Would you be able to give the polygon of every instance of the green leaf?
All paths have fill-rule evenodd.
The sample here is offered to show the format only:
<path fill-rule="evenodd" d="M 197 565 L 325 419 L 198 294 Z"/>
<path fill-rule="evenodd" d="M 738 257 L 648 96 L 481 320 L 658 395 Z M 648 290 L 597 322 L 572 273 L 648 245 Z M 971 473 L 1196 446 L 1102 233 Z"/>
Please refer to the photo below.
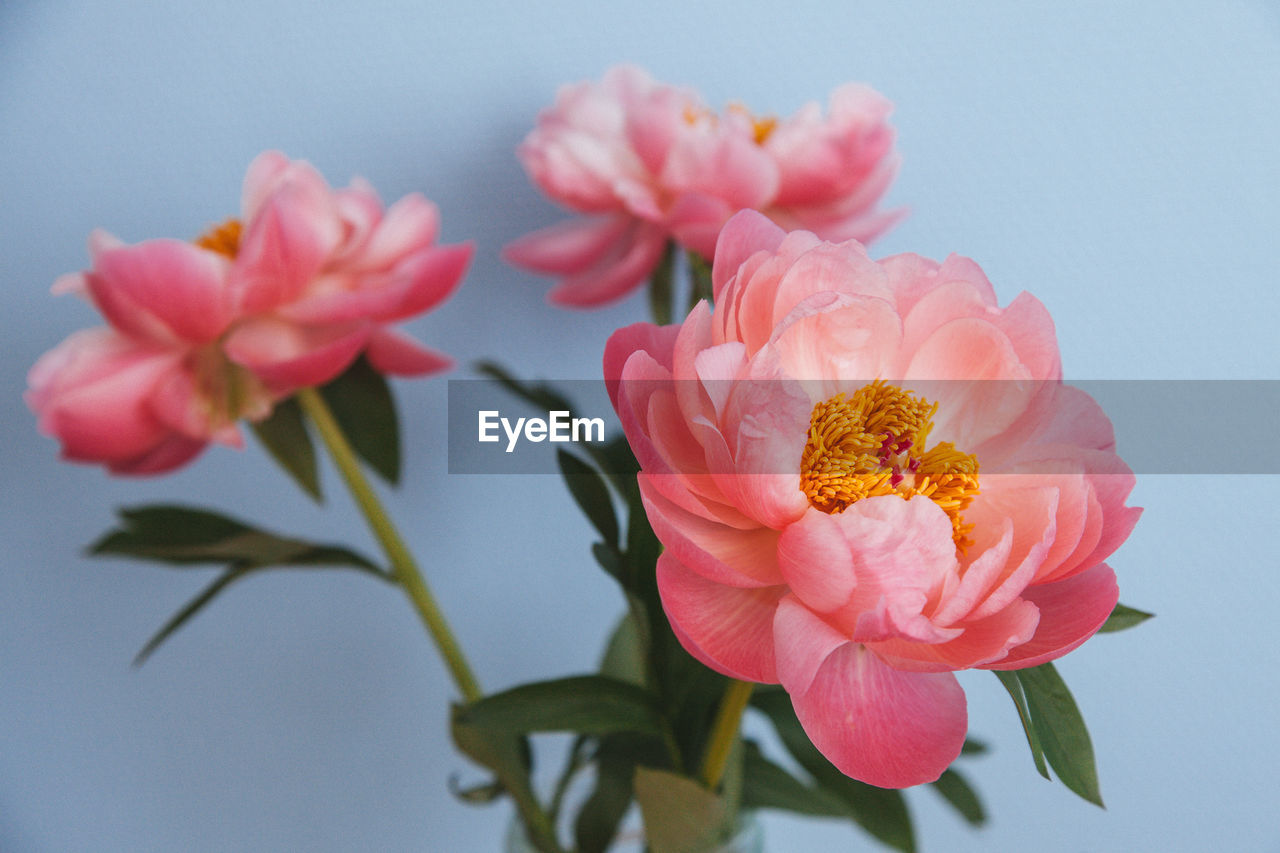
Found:
<path fill-rule="evenodd" d="M 660 260 L 650 278 L 649 285 L 649 301 L 651 313 L 654 323 L 658 325 L 667 325 L 672 322 L 673 276 L 676 251 L 676 243 L 672 240 L 668 240 L 665 246 Z"/>
<path fill-rule="evenodd" d="M 713 303 L 714 297 L 710 263 L 699 253 L 689 249 L 686 254 L 691 278 L 691 286 L 689 300 L 689 311 L 693 309 L 698 302 L 705 299 L 709 304 Z"/>
<path fill-rule="evenodd" d="M 730 818 L 722 800 L 696 781 L 668 771 L 639 767 L 636 771 L 634 782 L 635 793 L 644 821 L 646 840 L 652 853 L 700 853 L 727 834 Z"/>
<path fill-rule="evenodd" d="M 391 582 L 391 576 L 365 557 L 344 547 L 318 544 L 278 536 L 210 511 L 178 506 L 155 505 L 121 510 L 122 527 L 110 531 L 90 547 L 89 553 L 98 556 L 126 556 L 162 562 L 176 567 L 215 563 L 227 564 L 226 570 L 164 623 L 135 656 L 134 665 L 139 667 L 165 641 L 234 581 L 252 572 L 277 568 L 351 568 Z"/>
<path fill-rule="evenodd" d="M 577 853 L 604 853 L 613 841 L 619 826 L 633 799 L 633 781 L 637 765 L 642 761 L 646 762 L 655 757 L 661 762 L 661 745 L 655 743 L 655 739 L 626 734 L 602 737 L 593 759 L 596 771 L 591 792 L 579 811 L 574 824 Z"/>
<path fill-rule="evenodd" d="M 448 786 L 452 794 L 461 801 L 472 804 L 487 804 L 495 801 L 504 794 L 505 790 L 500 782 L 495 781 L 466 788 L 461 787 L 456 776 L 451 776 L 448 782 Z"/>
<path fill-rule="evenodd" d="M 850 810 L 841 799 L 822 789 L 814 787 L 796 778 L 783 768 L 764 757 L 755 741 L 746 741 L 745 746 L 745 757 L 743 799 L 744 807 L 752 809 L 770 808 L 795 812 L 801 814 L 823 817 L 850 817 Z"/>
<path fill-rule="evenodd" d="M 174 633 L 209 603 L 230 584 L 248 573 L 250 569 L 229 569 L 221 574 L 209 585 L 165 622 L 159 630 L 150 637 L 134 658 L 132 666 L 139 667 Z"/>
<path fill-rule="evenodd" d="M 961 756 L 977 756 L 987 754 L 990 750 L 989 746 L 984 742 L 980 740 L 972 738 L 966 738 L 961 750 Z"/>
<path fill-rule="evenodd" d="M 470 726 L 496 732 L 519 734 L 535 732 L 566 731 L 584 734 L 602 734 L 614 732 L 636 732 L 658 734 L 662 732 L 661 716 L 648 693 L 635 685 L 600 675 L 586 675 L 527 684 L 485 697 L 461 708 L 455 719 Z"/>
<path fill-rule="evenodd" d="M 644 688 L 646 682 L 646 665 L 641 631 L 632 612 L 624 615 L 611 635 L 600 665 L 600 674 Z"/>
<path fill-rule="evenodd" d="M 985 810 L 978 795 L 964 776 L 954 769 L 947 769 L 940 778 L 930 785 L 972 826 L 982 826 L 986 820 Z"/>
<path fill-rule="evenodd" d="M 322 500 L 316 456 L 311 436 L 306 428 L 300 407 L 294 398 L 289 398 L 277 404 L 269 418 L 250 424 L 254 433 L 272 457 L 293 479 L 305 492 L 318 502 Z"/>
<path fill-rule="evenodd" d="M 611 496 L 604 480 L 596 470 L 582 461 L 576 456 L 562 449 L 557 449 L 557 459 L 560 470 L 574 500 L 603 538 L 606 544 L 616 549 L 619 541 L 619 527 Z"/>
<path fill-rule="evenodd" d="M 89 553 L 93 555 L 127 556 L 179 565 L 230 563 L 242 570 L 269 566 L 318 567 L 326 566 L 355 568 L 388 580 L 388 575 L 369 559 L 343 546 L 318 544 L 276 535 L 211 511 L 173 505 L 153 505 L 120 510 L 122 524 L 90 546 Z"/>
<path fill-rule="evenodd" d="M 1099 629 L 1099 633 L 1110 633 L 1128 629 L 1140 624 L 1148 619 L 1153 618 L 1154 614 L 1128 607 L 1118 602 L 1109 617 Z"/>
<path fill-rule="evenodd" d="M 462 753 L 495 774 L 498 784 L 514 799 L 522 815 L 543 814 L 540 806 L 530 784 L 530 753 L 527 742 L 521 737 L 503 732 L 488 730 L 471 725 L 460 719 L 463 708 L 454 704 L 452 709 L 451 732 L 454 743 Z M 541 842 L 539 849 L 560 850 L 554 838 L 554 830 L 548 823 L 530 827 L 527 823 L 525 829 L 533 835 L 536 842 Z"/>
<path fill-rule="evenodd" d="M 602 542 L 596 542 L 590 548 L 598 564 L 621 584 L 626 585 L 624 570 L 625 566 L 623 557 L 617 552 L 615 548 Z"/>
<path fill-rule="evenodd" d="M 1031 718 L 1021 681 L 1014 671 L 998 671 L 994 672 L 1013 700 L 1025 733 L 1036 769 L 1044 778 L 1050 779 L 1038 731 Z"/>
<path fill-rule="evenodd" d="M 1101 807 L 1105 807 L 1101 798 L 1093 749 L 1083 718 L 1067 686 L 1051 663 L 1016 671 L 1024 690 L 1028 708 L 1050 766 L 1063 783 L 1082 798 Z"/>
<path fill-rule="evenodd" d="M 399 428 L 395 405 L 390 388 L 384 376 L 376 370 L 362 356 L 341 376 L 319 389 L 336 420 L 358 456 L 388 482 L 394 485 L 399 482 L 401 463 Z"/>
<path fill-rule="evenodd" d="M 831 764 L 812 744 L 796 717 L 789 696 L 782 690 L 757 690 L 752 697 L 752 704 L 768 716 L 784 745 L 800 765 L 812 776 L 819 787 L 843 802 L 852 818 L 869 833 L 886 844 L 905 853 L 915 853 L 914 829 L 901 791 L 875 787 L 847 777 Z"/>

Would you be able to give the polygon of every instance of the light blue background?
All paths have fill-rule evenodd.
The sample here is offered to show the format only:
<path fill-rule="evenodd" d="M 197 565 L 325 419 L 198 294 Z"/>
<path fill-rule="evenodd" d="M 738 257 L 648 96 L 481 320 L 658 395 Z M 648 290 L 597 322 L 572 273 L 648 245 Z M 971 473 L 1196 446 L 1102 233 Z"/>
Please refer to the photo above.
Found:
<path fill-rule="evenodd" d="M 352 575 L 283 573 L 239 585 L 136 672 L 127 664 L 144 639 L 209 576 L 77 556 L 111 521 L 113 507 L 155 501 L 198 501 L 305 535 L 373 546 L 332 475 L 330 505 L 318 511 L 269 466 L 260 450 L 215 449 L 176 476 L 134 482 L 60 462 L 20 400 L 26 370 L 39 354 L 95 318 L 88 306 L 46 293 L 55 276 L 86 264 L 85 236 L 99 225 L 128 240 L 193 235 L 236 211 L 242 172 L 257 151 L 273 147 L 313 162 L 337 185 L 361 173 L 389 199 L 420 189 L 442 206 L 446 240 L 475 239 L 478 256 L 460 294 L 411 330 L 465 363 L 493 356 L 529 376 L 594 378 L 608 332 L 644 316 L 638 298 L 596 313 L 567 313 L 544 305 L 545 282 L 506 268 L 496 257 L 502 243 L 559 216 L 526 182 L 511 151 L 560 83 L 598 77 L 613 62 L 636 61 L 666 80 L 698 87 L 713 105 L 740 99 L 761 112 L 785 113 L 851 79 L 870 82 L 895 101 L 903 168 L 889 198 L 914 210 L 873 252 L 967 253 L 984 265 L 1003 301 L 1030 289 L 1054 312 L 1068 375 L 1080 378 L 1280 378 L 1276 252 L 1280 210 L 1280 14 L 1259 3 L 592 3 L 554 4 L 375 2 L 342 6 L 294 2 L 5 2 L 0 8 L 0 419 L 5 442 L 0 471 L 0 851 L 496 851 L 509 807 L 474 809 L 453 801 L 445 781 L 482 778 L 452 751 L 444 728 L 450 685 L 407 605 L 394 591 Z M 1141 481 L 1134 500 L 1148 509 L 1134 536 L 1113 558 L 1125 602 L 1160 613 L 1140 631 L 1098 638 L 1060 664 L 1091 724 L 1107 812 L 1036 776 L 1009 700 L 987 673 L 966 673 L 972 731 L 996 749 L 968 766 L 991 811 L 990 828 L 970 832 L 928 790 L 909 793 L 923 851 L 1175 851 L 1280 849 L 1276 794 L 1280 562 L 1275 477 L 1156 476 Z M 408 439 L 405 487 L 389 499 L 488 687 L 589 670 L 621 602 L 586 553 L 590 535 L 554 477 L 458 477 L 445 473 L 444 379 L 397 384 Z M 771 851 L 868 850 L 866 837 L 841 823 L 768 816 L 765 821 Z M 1243 454 L 1227 417 L 1205 455 Z"/>

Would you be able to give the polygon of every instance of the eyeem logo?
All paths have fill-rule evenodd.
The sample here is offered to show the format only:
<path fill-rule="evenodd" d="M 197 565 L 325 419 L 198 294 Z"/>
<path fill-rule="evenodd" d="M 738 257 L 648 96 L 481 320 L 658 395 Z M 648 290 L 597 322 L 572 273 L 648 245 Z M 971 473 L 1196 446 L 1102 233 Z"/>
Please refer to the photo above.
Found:
<path fill-rule="evenodd" d="M 517 418 L 514 424 L 496 410 L 479 410 L 478 415 L 478 441 L 484 443 L 500 442 L 499 426 L 507 439 L 506 452 L 511 454 L 522 435 L 525 440 L 535 443 L 544 441 L 557 442 L 603 442 L 605 425 L 603 418 L 573 418 L 569 411 L 548 411 L 548 418 Z"/>

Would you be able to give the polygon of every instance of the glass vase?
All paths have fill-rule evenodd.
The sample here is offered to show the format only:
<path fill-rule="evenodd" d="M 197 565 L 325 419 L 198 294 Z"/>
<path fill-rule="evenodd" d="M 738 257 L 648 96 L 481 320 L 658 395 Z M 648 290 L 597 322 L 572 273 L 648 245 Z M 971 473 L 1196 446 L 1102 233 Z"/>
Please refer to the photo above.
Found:
<path fill-rule="evenodd" d="M 698 853 L 764 853 L 763 831 L 758 818 L 754 812 L 742 812 L 739 816 L 738 828 L 734 835 L 715 846 Z M 629 828 L 625 822 L 623 828 L 608 849 L 608 853 L 643 853 L 646 849 L 642 833 L 637 828 Z M 523 827 L 518 818 L 513 818 L 508 827 L 503 849 L 504 853 L 539 853 L 527 839 Z"/>

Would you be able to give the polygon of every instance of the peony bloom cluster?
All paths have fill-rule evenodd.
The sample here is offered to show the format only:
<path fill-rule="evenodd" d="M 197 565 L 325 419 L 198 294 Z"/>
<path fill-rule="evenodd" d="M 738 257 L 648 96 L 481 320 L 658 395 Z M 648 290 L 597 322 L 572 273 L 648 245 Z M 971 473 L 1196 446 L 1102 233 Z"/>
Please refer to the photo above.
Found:
<path fill-rule="evenodd" d="M 658 563 L 658 584 L 672 627 L 690 653 L 723 674 L 755 682 L 782 683 L 813 743 L 845 774 L 874 785 L 899 788 L 936 779 L 960 752 L 967 728 L 966 701 L 953 671 L 967 668 L 1016 669 L 1051 661 L 1083 643 L 1104 622 L 1118 599 L 1115 576 L 1104 560 L 1128 535 L 1141 511 L 1124 505 L 1135 479 L 1115 453 L 1112 425 L 1090 397 L 1064 383 L 1052 322 L 1041 302 L 1024 293 L 1003 309 L 975 263 L 953 255 L 941 264 L 910 254 L 872 262 L 858 242 L 828 243 L 805 231 L 787 234 L 758 213 L 742 212 L 724 227 L 713 263 L 715 310 L 701 302 L 681 325 L 636 324 L 614 333 L 605 352 L 605 372 L 612 398 L 642 469 L 639 482 L 649 518 L 665 549 Z"/>
<path fill-rule="evenodd" d="M 40 430 L 61 440 L 65 459 L 103 463 L 114 473 L 149 474 L 170 470 L 192 459 L 209 441 L 240 444 L 237 420 L 265 418 L 275 402 L 300 388 L 331 381 L 364 352 L 377 370 L 413 376 L 445 368 L 450 361 L 389 327 L 437 305 L 456 288 L 470 259 L 471 246 L 436 246 L 439 218 L 435 206 L 419 195 L 409 195 L 385 210 L 373 189 L 360 180 L 334 191 L 310 164 L 269 151 L 253 160 L 243 186 L 241 214 L 191 243 L 161 238 L 129 246 L 99 230 L 89 240 L 92 269 L 60 278 L 53 291 L 79 293 L 97 306 L 109 325 L 74 334 L 35 363 L 29 375 L 28 405 L 38 414 Z"/>
<path fill-rule="evenodd" d="M 717 114 L 690 91 L 660 83 L 638 68 L 623 66 L 610 70 L 601 81 L 565 86 L 517 151 L 531 179 L 554 200 L 585 216 L 523 236 L 505 249 L 505 258 L 515 265 L 562 279 L 548 296 L 553 303 L 578 307 L 594 306 L 620 298 L 641 285 L 657 266 L 668 239 L 710 258 L 723 224 L 739 209 L 758 209 L 784 228 L 807 228 L 825 239 L 870 241 L 901 216 L 875 208 L 896 172 L 898 160 L 892 149 L 894 133 L 886 121 L 892 105 L 866 85 L 848 84 L 834 91 L 826 117 L 815 103 L 784 119 L 759 118 L 736 104 Z"/>

